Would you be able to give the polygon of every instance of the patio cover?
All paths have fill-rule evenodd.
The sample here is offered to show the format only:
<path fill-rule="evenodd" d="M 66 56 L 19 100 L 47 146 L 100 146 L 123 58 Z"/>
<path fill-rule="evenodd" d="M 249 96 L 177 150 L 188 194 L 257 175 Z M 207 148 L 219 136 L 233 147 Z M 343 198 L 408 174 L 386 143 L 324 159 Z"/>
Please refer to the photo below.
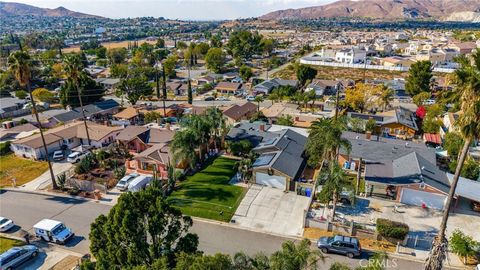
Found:
<path fill-rule="evenodd" d="M 476 181 L 461 177 L 460 176 L 458 184 L 456 188 L 455 194 L 462 197 L 475 201 L 480 202 L 480 181 Z M 449 173 L 447 173 L 447 177 L 450 183 L 452 183 L 454 175 Z"/>

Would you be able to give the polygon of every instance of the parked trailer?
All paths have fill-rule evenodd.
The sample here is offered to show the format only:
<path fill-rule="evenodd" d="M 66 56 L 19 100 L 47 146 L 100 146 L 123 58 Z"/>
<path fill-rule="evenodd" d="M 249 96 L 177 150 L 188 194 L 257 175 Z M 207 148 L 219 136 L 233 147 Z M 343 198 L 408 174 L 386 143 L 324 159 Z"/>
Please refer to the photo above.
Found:
<path fill-rule="evenodd" d="M 135 192 L 137 192 L 145 188 L 148 183 L 152 180 L 152 178 L 151 176 L 141 175 L 131 181 L 128 187 L 128 191 Z"/>

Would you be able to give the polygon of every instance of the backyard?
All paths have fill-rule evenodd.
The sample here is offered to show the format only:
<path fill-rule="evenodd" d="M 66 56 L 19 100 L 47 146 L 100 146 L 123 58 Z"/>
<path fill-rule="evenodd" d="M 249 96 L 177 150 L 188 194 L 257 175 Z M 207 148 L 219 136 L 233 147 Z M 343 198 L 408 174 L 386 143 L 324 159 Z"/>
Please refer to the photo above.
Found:
<path fill-rule="evenodd" d="M 12 186 L 12 178 L 16 178 L 16 185 L 19 186 L 24 184 L 36 178 L 44 173 L 48 168 L 47 162 L 43 162 L 35 161 L 28 159 L 17 157 L 12 154 L 7 155 L 0 157 L 0 188 Z"/>
<path fill-rule="evenodd" d="M 228 222 L 232 217 L 236 210 L 246 191 L 243 187 L 229 185 L 229 182 L 236 172 L 234 167 L 236 160 L 230 159 L 223 157 L 218 157 L 205 168 L 181 182 L 174 192 L 170 195 L 169 200 L 172 204 L 180 209 L 183 214 L 198 217 Z"/>

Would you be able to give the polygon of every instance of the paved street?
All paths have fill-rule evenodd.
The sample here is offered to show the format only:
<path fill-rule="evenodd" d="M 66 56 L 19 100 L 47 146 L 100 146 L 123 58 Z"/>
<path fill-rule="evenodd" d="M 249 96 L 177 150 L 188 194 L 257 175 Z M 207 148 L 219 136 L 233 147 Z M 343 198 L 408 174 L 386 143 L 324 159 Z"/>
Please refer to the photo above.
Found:
<path fill-rule="evenodd" d="M 88 252 L 88 233 L 91 222 L 100 214 L 108 212 L 111 206 L 98 203 L 92 201 L 48 195 L 2 190 L 0 194 L 0 215 L 13 219 L 17 225 L 31 232 L 33 224 L 44 218 L 51 218 L 63 221 L 76 232 L 77 238 L 67 244 L 64 248 L 83 254 Z M 209 254 L 220 252 L 232 254 L 238 251 L 244 251 L 250 255 L 260 252 L 270 254 L 279 249 L 284 241 L 289 240 L 289 238 L 244 230 L 215 222 L 195 220 L 192 232 L 198 233 L 200 240 L 200 249 Z M 391 258 L 389 269 L 421 269 L 421 263 Z M 349 259 L 345 257 L 328 254 L 324 264 L 329 265 L 334 261 L 340 261 L 356 267 L 361 263 L 367 263 L 361 259 Z M 37 269 L 27 265 L 26 269 Z M 32 265 L 38 265 L 37 261 Z M 368 258 L 365 254 L 363 259 Z"/>

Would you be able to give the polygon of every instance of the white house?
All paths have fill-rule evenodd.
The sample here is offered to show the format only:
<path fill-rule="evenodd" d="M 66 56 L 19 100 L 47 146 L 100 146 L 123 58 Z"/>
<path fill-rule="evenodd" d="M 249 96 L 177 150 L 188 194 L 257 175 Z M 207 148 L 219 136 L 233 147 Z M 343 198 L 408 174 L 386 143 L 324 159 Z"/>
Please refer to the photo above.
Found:
<path fill-rule="evenodd" d="M 85 127 L 82 121 L 79 121 L 60 126 L 52 129 L 44 133 L 45 140 L 47 147 L 48 154 L 52 154 L 53 152 L 63 148 L 70 149 L 74 148 L 80 145 L 88 145 Z M 45 152 L 40 134 L 34 134 L 34 135 L 12 142 L 11 149 L 17 156 L 34 159 L 45 159 Z M 116 127 L 100 125 L 92 122 L 88 123 L 88 130 L 91 146 L 98 148 L 108 145 L 115 141 L 116 137 L 120 132 L 122 128 L 117 126 Z"/>
<path fill-rule="evenodd" d="M 348 49 L 343 49 L 336 52 L 335 56 L 335 60 L 342 63 L 353 64 L 364 63 L 364 62 L 366 58 L 366 51 L 361 49 L 355 48 L 346 48 Z"/>

